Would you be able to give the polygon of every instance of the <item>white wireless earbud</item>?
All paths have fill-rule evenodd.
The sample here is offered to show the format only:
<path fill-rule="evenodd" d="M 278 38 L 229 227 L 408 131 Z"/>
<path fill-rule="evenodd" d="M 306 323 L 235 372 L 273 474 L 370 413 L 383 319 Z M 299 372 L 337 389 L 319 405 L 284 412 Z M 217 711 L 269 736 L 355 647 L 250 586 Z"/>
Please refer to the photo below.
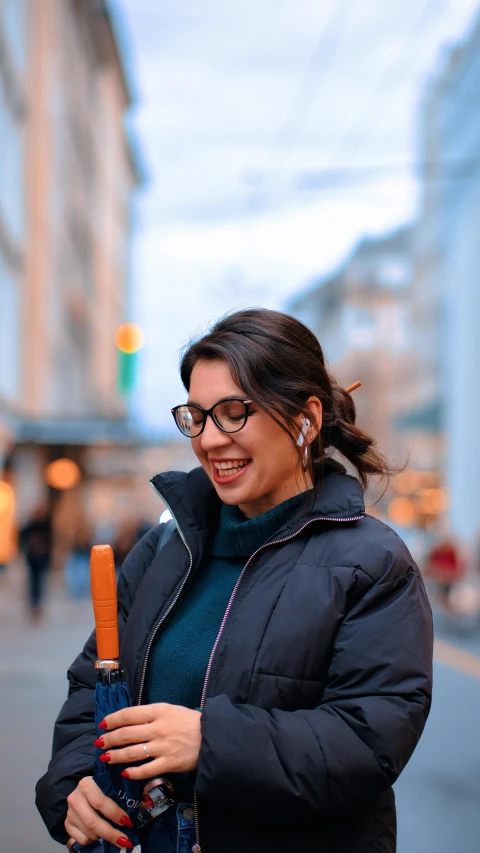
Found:
<path fill-rule="evenodd" d="M 304 443 L 310 425 L 310 421 L 306 417 L 301 419 L 302 424 L 302 428 L 297 441 L 297 446 L 301 447 Z"/>

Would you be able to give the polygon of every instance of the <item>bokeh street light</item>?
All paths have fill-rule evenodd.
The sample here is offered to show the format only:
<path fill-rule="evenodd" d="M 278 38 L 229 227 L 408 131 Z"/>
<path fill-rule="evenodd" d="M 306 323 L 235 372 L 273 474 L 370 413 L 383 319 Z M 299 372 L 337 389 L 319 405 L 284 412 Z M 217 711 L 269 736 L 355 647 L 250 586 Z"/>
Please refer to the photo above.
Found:
<path fill-rule="evenodd" d="M 82 474 L 78 465 L 72 460 L 68 458 L 60 458 L 53 461 L 46 466 L 44 474 L 46 483 L 50 486 L 61 491 L 73 488 L 81 482 L 82 478 Z"/>
<path fill-rule="evenodd" d="M 0 480 L 0 567 L 4 567 L 14 555 L 16 548 L 15 519 L 15 495 L 13 487 L 6 481 Z"/>

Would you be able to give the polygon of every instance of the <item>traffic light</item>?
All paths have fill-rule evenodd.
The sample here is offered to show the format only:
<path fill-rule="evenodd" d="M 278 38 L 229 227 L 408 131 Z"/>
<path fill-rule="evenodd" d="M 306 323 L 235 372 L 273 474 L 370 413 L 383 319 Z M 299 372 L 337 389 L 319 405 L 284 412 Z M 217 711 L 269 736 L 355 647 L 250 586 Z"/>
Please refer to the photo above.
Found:
<path fill-rule="evenodd" d="M 144 335 L 142 329 L 134 323 L 124 323 L 117 330 L 115 337 L 115 341 L 118 355 L 117 384 L 119 392 L 126 397 L 134 388 L 136 379 L 138 353 L 144 342 Z"/>

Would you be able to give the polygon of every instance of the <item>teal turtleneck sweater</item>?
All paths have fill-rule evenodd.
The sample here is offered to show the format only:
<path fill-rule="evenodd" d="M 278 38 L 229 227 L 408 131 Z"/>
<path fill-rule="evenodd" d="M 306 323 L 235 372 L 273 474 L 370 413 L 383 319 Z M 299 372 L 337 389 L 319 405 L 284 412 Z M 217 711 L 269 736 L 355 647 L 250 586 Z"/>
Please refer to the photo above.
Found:
<path fill-rule="evenodd" d="M 294 497 L 258 516 L 248 520 L 237 507 L 222 504 L 219 525 L 215 535 L 209 557 L 197 572 L 187 590 L 187 594 L 179 600 L 164 628 L 156 638 L 149 657 L 146 682 L 146 703 L 164 702 L 182 705 L 193 709 L 200 705 L 202 690 L 209 658 L 233 589 L 248 558 L 281 528 L 299 508 L 310 492 Z"/>

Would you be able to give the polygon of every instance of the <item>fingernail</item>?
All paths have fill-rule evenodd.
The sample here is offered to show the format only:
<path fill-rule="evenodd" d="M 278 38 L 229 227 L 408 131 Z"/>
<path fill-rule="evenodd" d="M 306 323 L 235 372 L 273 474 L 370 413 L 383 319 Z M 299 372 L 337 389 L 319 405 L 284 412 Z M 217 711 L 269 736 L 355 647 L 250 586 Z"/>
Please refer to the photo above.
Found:
<path fill-rule="evenodd" d="M 154 802 L 152 798 L 149 795 L 145 794 L 142 799 L 142 804 L 146 805 L 149 809 L 154 807 Z"/>
<path fill-rule="evenodd" d="M 122 848 L 133 849 L 134 846 L 132 842 L 127 838 L 123 836 L 122 836 L 118 838 L 117 839 L 116 844 Z"/>
<path fill-rule="evenodd" d="M 102 720 L 99 724 L 99 728 L 103 729 L 103 730 L 107 729 L 107 724 L 105 720 Z"/>
<path fill-rule="evenodd" d="M 94 746 L 98 748 L 103 748 L 104 744 L 104 738 L 102 737 L 98 737 L 94 742 Z"/>
<path fill-rule="evenodd" d="M 132 822 L 128 816 L 122 816 L 122 817 L 119 822 L 120 824 L 130 828 L 134 828 L 134 823 Z"/>
<path fill-rule="evenodd" d="M 128 770 L 124 769 L 126 770 L 121 771 L 121 776 L 125 778 L 129 778 L 129 774 Z M 102 757 L 101 755 L 100 758 Z"/>
<path fill-rule="evenodd" d="M 99 756 L 99 760 L 103 762 L 109 762 L 111 759 L 110 753 L 105 753 Z"/>

